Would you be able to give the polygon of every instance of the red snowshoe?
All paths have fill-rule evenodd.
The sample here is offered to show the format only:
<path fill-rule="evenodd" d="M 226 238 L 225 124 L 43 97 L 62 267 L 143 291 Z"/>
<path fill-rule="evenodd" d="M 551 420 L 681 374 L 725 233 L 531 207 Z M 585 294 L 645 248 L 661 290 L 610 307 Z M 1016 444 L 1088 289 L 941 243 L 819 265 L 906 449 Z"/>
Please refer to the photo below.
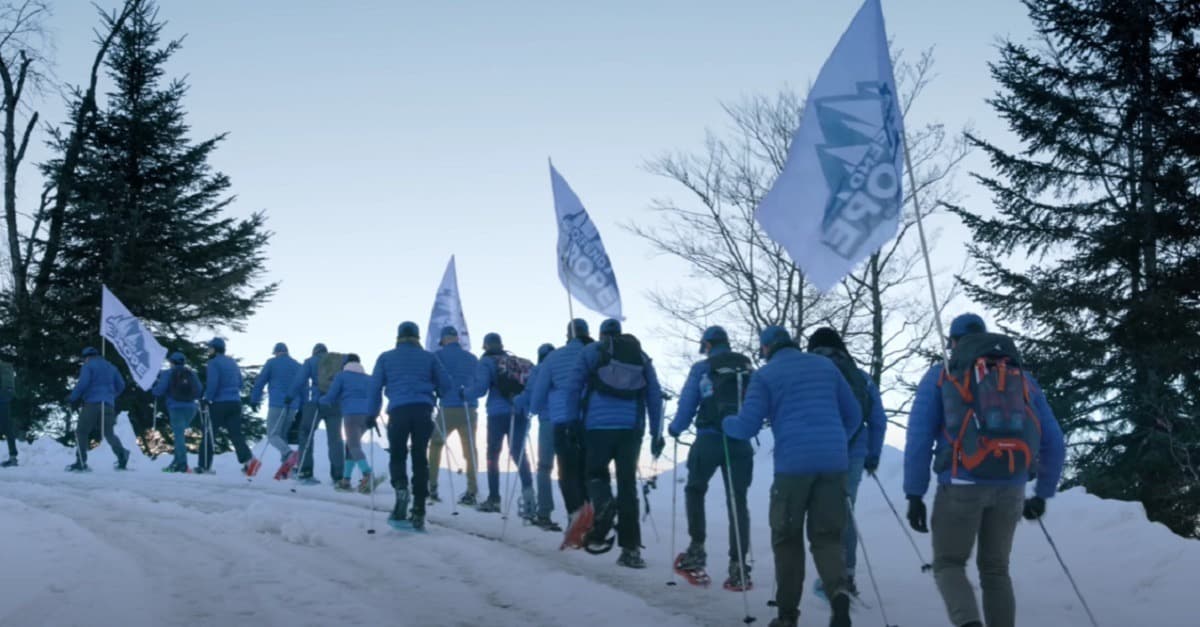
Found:
<path fill-rule="evenodd" d="M 274 480 L 284 480 L 288 478 L 292 470 L 299 462 L 299 453 L 293 450 L 274 475 Z"/>
<path fill-rule="evenodd" d="M 675 572 L 685 579 L 692 585 L 702 587 L 706 587 L 710 585 L 711 579 L 704 568 L 688 570 L 681 567 L 681 564 L 687 553 L 681 553 L 675 558 L 674 567 Z"/>
<path fill-rule="evenodd" d="M 564 539 L 559 550 L 564 550 L 568 548 L 575 549 L 579 549 L 583 547 L 585 535 L 590 531 L 594 521 L 594 511 L 591 503 L 585 503 L 576 513 L 575 517 L 570 523 L 564 535 Z"/>
<path fill-rule="evenodd" d="M 248 477 L 254 477 L 261 468 L 262 464 L 258 458 L 253 458 L 244 466 L 244 474 Z"/>

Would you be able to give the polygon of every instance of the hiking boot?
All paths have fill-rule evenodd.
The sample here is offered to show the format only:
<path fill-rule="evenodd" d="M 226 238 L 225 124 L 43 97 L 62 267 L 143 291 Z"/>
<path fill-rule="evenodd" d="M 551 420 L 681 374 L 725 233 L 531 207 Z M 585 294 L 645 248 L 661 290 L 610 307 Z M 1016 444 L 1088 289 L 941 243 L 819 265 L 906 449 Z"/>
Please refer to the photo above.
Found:
<path fill-rule="evenodd" d="M 370 495 L 386 478 L 386 475 L 382 475 L 376 476 L 371 473 L 365 473 L 361 479 L 358 486 L 358 493 Z"/>
<path fill-rule="evenodd" d="M 437 486 L 430 486 L 429 490 L 428 501 L 435 503 L 440 503 L 441 501 L 438 488 Z"/>
<path fill-rule="evenodd" d="M 114 466 L 115 469 L 120 470 L 125 470 L 131 453 L 127 450 L 123 450 L 117 454 L 117 460 Z"/>
<path fill-rule="evenodd" d="M 487 513 L 497 513 L 501 511 L 500 504 L 500 500 L 497 498 L 489 498 L 477 506 L 477 511 Z"/>
<path fill-rule="evenodd" d="M 690 571 L 703 570 L 706 566 L 706 553 L 703 544 L 692 542 L 683 554 L 677 565 L 680 570 Z"/>
<path fill-rule="evenodd" d="M 768 627 L 797 627 L 798 623 L 798 618 L 794 617 L 781 617 L 774 618 L 769 624 Z"/>
<path fill-rule="evenodd" d="M 519 513 L 519 517 L 523 519 L 531 522 L 536 519 L 536 515 L 537 503 L 536 494 L 533 487 L 523 489 L 522 495 L 518 507 Z"/>
<path fill-rule="evenodd" d="M 562 527 L 551 519 L 548 515 L 542 515 L 538 514 L 532 521 L 533 525 L 547 531 L 560 532 L 562 531 Z"/>
<path fill-rule="evenodd" d="M 729 576 L 723 584 L 724 589 L 737 592 L 753 590 L 753 583 L 750 574 L 750 567 L 744 564 L 740 567 L 735 563 L 730 565 L 729 572 Z"/>
<path fill-rule="evenodd" d="M 847 575 L 844 580 L 843 588 L 847 593 L 856 598 L 860 596 L 860 592 L 857 586 L 853 575 Z"/>
<path fill-rule="evenodd" d="M 410 523 L 413 529 L 419 531 L 423 531 L 425 526 L 425 515 L 424 511 L 419 511 L 415 509 L 411 512 Z"/>
<path fill-rule="evenodd" d="M 18 467 L 18 459 L 14 456 L 8 459 L 0 464 L 0 467 L 8 468 L 13 467 Z"/>
<path fill-rule="evenodd" d="M 984 627 L 982 623 L 978 621 L 972 621 L 962 625 L 961 627 Z"/>
<path fill-rule="evenodd" d="M 616 563 L 620 566 L 635 569 L 646 569 L 646 563 L 641 556 L 639 549 L 622 549 L 621 554 Z"/>
<path fill-rule="evenodd" d="M 395 488 L 395 497 L 396 499 L 394 507 L 388 518 L 389 522 L 396 522 L 406 520 L 409 500 L 409 494 L 407 489 L 401 488 Z"/>
<path fill-rule="evenodd" d="M 851 627 L 850 608 L 851 602 L 848 594 L 843 592 L 837 594 L 833 599 L 831 603 L 833 612 L 829 623 L 830 627 Z"/>
<path fill-rule="evenodd" d="M 469 492 L 464 494 L 460 498 L 458 502 L 459 505 L 469 507 L 473 507 L 477 505 L 477 498 L 475 493 Z"/>
<path fill-rule="evenodd" d="M 86 463 L 76 462 L 66 467 L 65 470 L 69 472 L 89 472 L 90 470 Z"/>
<path fill-rule="evenodd" d="M 350 479 L 342 478 L 344 479 L 337 480 L 334 484 L 334 490 L 341 492 L 349 492 L 353 490 L 353 488 Z"/>

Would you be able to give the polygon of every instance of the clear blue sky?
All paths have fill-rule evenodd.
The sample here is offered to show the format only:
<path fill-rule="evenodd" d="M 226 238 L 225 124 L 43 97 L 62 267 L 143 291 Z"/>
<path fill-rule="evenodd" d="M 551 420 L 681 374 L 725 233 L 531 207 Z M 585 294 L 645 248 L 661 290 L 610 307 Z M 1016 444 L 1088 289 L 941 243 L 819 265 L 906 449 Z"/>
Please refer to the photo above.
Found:
<path fill-rule="evenodd" d="M 269 249 L 269 277 L 283 282 L 279 294 L 250 321 L 246 333 L 231 335 L 230 353 L 258 364 L 281 339 L 302 357 L 317 340 L 339 351 L 360 352 L 368 364 L 392 343 L 397 323 L 409 318 L 425 326 L 444 264 L 456 253 L 465 311 L 477 344 L 485 331 L 500 331 L 511 349 L 529 356 L 542 341 L 563 341 L 567 301 L 555 273 L 555 229 L 546 159 L 549 155 L 583 200 L 607 244 L 624 297 L 628 331 L 640 334 L 652 355 L 678 349 L 651 336 L 660 319 L 643 295 L 649 289 L 687 281 L 678 262 L 649 256 L 649 247 L 617 225 L 648 217 L 651 198 L 684 197 L 680 189 L 641 170 L 644 161 L 665 151 L 698 148 L 707 129 L 725 125 L 719 102 L 809 83 L 858 7 L 858 0 L 531 2 L 437 2 L 277 0 L 162 0 L 166 37 L 188 36 L 168 69 L 191 83 L 186 105 L 195 137 L 230 132 L 212 164 L 232 177 L 236 214 L 265 209 L 275 235 Z M 1007 134 L 984 100 L 995 91 L 986 67 L 999 36 L 1027 37 L 1031 26 L 1016 0 L 884 0 L 888 30 L 896 45 L 913 52 L 936 45 L 937 78 L 915 110 L 910 125 L 940 119 L 953 129 L 971 121 L 986 136 Z M 88 2 L 62 1 L 53 16 L 58 76 L 73 83 L 83 82 L 94 48 L 90 32 L 98 20 Z M 958 268 L 964 255 L 950 217 L 937 223 L 949 233 L 935 254 L 939 267 Z M 961 176 L 967 204 L 986 208 L 990 199 Z M 61 103 L 50 97 L 40 107 L 44 119 L 63 120 Z M 678 385 L 683 373 L 669 370 L 664 378 Z M 968 164 L 974 170 L 988 167 L 977 154 Z"/>

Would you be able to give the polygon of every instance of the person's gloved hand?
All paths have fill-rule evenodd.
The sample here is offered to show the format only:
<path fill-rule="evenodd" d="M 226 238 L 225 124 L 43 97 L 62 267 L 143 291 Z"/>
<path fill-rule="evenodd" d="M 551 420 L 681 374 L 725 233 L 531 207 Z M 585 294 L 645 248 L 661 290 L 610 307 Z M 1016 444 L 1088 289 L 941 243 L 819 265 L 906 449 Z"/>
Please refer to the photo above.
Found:
<path fill-rule="evenodd" d="M 660 457 L 665 447 L 666 441 L 660 434 L 651 441 L 651 450 L 652 456 L 655 460 Z"/>
<path fill-rule="evenodd" d="M 83 403 L 81 398 L 77 400 L 73 401 L 69 404 L 73 410 L 77 412 L 81 410 Z"/>
<path fill-rule="evenodd" d="M 864 469 L 869 475 L 874 476 L 879 466 L 880 461 L 878 457 L 870 456 L 866 458 L 864 465 Z"/>
<path fill-rule="evenodd" d="M 927 509 L 921 497 L 913 496 L 908 497 L 909 503 L 907 517 L 912 529 L 920 533 L 928 533 L 927 516 Z"/>
<path fill-rule="evenodd" d="M 201 409 L 206 412 L 209 411 L 211 403 L 207 400 L 201 400 L 200 405 Z"/>
<path fill-rule="evenodd" d="M 293 406 L 293 398 L 289 396 L 287 396 L 284 400 L 284 406 L 288 408 L 294 407 Z"/>
<path fill-rule="evenodd" d="M 1046 513 L 1046 501 L 1041 497 L 1035 496 L 1025 500 L 1023 511 L 1023 515 L 1026 520 L 1034 521 L 1039 519 Z"/>
<path fill-rule="evenodd" d="M 672 427 L 668 427 L 668 435 L 672 438 L 677 439 L 683 434 L 677 431 Z"/>

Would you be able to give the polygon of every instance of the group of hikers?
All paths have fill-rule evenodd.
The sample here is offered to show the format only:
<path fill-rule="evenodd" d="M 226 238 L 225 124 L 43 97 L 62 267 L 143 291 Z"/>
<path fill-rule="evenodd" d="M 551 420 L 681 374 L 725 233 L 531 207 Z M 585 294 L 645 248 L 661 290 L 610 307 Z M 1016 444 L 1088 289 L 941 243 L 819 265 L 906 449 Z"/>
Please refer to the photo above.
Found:
<path fill-rule="evenodd" d="M 361 442 L 386 409 L 390 477 L 396 500 L 388 521 L 423 530 L 427 501 L 441 501 L 437 472 L 448 436 L 457 432 L 465 452 L 467 486 L 457 502 L 487 512 L 500 511 L 499 458 L 505 439 L 519 473 L 521 517 L 544 529 L 564 532 L 563 546 L 602 554 L 618 544 L 620 566 L 643 569 L 636 467 L 647 431 L 654 458 L 664 453 L 664 395 L 651 359 L 615 319 L 604 320 L 594 341 L 585 320 L 570 321 L 563 346 L 541 345 L 536 365 L 506 352 L 499 334 L 488 333 L 479 359 L 462 346 L 455 327 L 441 329 L 439 349 L 426 352 L 413 322 L 399 324 L 395 348 L 380 355 L 368 376 L 356 354 L 331 354 L 322 343 L 300 364 L 281 342 L 255 379 L 250 400 L 257 405 L 268 389 L 267 440 L 282 456 L 277 477 L 314 482 L 309 449 L 316 425 L 324 421 L 334 487 L 350 491 L 354 468 L 361 469 L 360 491 L 371 493 L 383 480 L 368 463 Z M 769 326 L 759 334 L 760 363 L 734 351 L 724 328 L 706 328 L 698 346 L 703 358 L 691 368 L 666 433 L 676 441 L 694 431 L 686 462 L 685 506 L 690 544 L 675 560 L 674 570 L 694 584 L 707 585 L 705 494 L 715 473 L 722 473 L 730 525 L 726 590 L 751 589 L 749 488 L 755 471 L 752 441 L 766 424 L 774 434 L 774 473 L 768 513 L 776 581 L 774 627 L 796 626 L 805 577 L 804 536 L 818 571 L 814 592 L 830 602 L 832 627 L 849 627 L 851 601 L 856 595 L 857 528 L 853 510 L 862 477 L 878 470 L 887 423 L 879 389 L 868 374 L 856 366 L 838 332 L 826 327 L 811 334 L 804 351 L 783 327 Z M 908 420 L 904 472 L 908 523 L 918 533 L 932 532 L 933 575 L 955 627 L 1013 627 L 1016 602 L 1007 566 L 1018 521 L 1041 518 L 1061 476 L 1065 456 L 1062 431 L 1010 337 L 991 333 L 978 315 L 962 314 L 950 324 L 946 362 L 933 365 L 917 387 Z M 164 400 L 177 443 L 169 471 L 187 471 L 184 431 L 200 410 L 204 431 L 196 473 L 211 471 L 213 433 L 226 430 L 245 474 L 254 476 L 260 465 L 242 436 L 241 371 L 220 338 L 211 340 L 204 386 L 177 352 L 153 389 Z M 124 387 L 122 375 L 91 347 L 69 401 L 80 411 L 76 438 L 85 443 L 98 425 L 124 467 L 130 456 L 112 432 L 113 403 Z M 475 452 L 478 401 L 486 395 L 488 498 L 478 501 Z M 11 367 L 0 363 L 0 417 L 5 418 L 12 464 L 16 460 L 7 405 L 12 394 Z M 567 518 L 565 531 L 553 521 L 551 474 L 555 460 Z M 526 452 L 531 414 L 538 417 L 536 485 Z M 977 554 L 983 613 L 965 571 L 972 552 Z M 298 410 L 303 444 L 293 450 L 286 435 Z M 931 520 L 924 502 L 933 469 L 938 482 Z M 87 448 L 79 445 L 73 470 L 86 470 Z M 1034 495 L 1026 498 L 1025 483 L 1036 480 Z M 616 492 L 608 468 L 615 464 Z"/>

